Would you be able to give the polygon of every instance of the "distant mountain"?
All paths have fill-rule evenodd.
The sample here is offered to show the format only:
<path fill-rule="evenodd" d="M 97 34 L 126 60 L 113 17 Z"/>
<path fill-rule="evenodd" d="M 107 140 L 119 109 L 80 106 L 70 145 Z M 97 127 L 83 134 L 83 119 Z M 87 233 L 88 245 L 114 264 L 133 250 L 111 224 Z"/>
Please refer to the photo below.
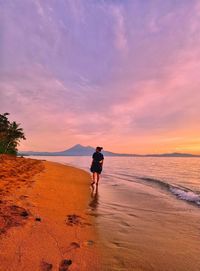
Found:
<path fill-rule="evenodd" d="M 79 144 L 78 144 L 66 150 L 58 152 L 42 152 L 24 151 L 20 152 L 20 155 L 24 155 L 43 156 L 90 156 L 95 152 L 95 148 L 94 148 L 90 146 L 83 146 Z M 106 156 L 122 156 L 123 154 L 119 154 L 107 151 L 102 151 L 102 153 Z M 123 155 L 127 156 L 126 155 L 126 154 Z"/>
<path fill-rule="evenodd" d="M 94 148 L 90 146 L 83 146 L 79 144 L 78 144 L 66 150 L 58 152 L 42 152 L 26 151 L 22 151 L 18 154 L 20 155 L 29 156 L 33 155 L 31 156 L 90 156 L 95 152 L 95 148 Z M 131 154 L 115 153 L 107 151 L 102 151 L 102 153 L 106 156 L 110 156 L 133 157 L 200 157 L 200 155 L 195 155 L 184 153 L 175 153 L 155 154 L 149 154 L 145 155 Z"/>

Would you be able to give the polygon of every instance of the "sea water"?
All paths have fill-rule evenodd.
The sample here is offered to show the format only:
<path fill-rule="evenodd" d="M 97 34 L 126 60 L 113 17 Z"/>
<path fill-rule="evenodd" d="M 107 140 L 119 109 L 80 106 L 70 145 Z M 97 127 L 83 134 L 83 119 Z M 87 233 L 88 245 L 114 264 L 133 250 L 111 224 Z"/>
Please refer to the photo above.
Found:
<path fill-rule="evenodd" d="M 200 244 L 200 229 L 199 225 L 200 211 L 200 158 L 176 158 L 134 157 L 105 157 L 103 173 L 102 174 L 98 191 L 91 191 L 91 197 L 88 207 L 91 215 L 95 215 L 104 255 L 102 259 L 104 271 L 135 270 L 170 270 L 179 271 L 188 270 L 192 271 L 196 270 L 200 270 L 199 250 Z M 39 159 L 44 159 L 72 165 L 83 169 L 89 171 L 91 161 L 91 157 L 54 157 L 36 157 Z"/>

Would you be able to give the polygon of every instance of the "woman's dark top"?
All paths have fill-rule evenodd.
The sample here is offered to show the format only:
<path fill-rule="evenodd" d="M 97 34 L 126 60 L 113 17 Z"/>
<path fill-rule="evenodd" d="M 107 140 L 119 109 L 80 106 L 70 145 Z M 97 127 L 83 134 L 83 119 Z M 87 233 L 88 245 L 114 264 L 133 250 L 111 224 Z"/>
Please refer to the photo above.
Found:
<path fill-rule="evenodd" d="M 102 164 L 99 162 L 102 161 L 104 158 L 103 154 L 99 152 L 95 152 L 92 157 L 93 159 L 92 164 L 90 169 L 92 173 L 96 172 L 100 174 L 102 171 Z"/>

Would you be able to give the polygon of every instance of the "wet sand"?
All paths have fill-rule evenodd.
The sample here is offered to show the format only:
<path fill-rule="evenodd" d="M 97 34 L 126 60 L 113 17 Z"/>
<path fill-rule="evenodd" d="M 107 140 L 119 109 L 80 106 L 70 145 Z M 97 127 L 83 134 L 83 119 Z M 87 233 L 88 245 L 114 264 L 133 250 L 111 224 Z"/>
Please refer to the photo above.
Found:
<path fill-rule="evenodd" d="M 1 157 L 1 167 L 0 192 L 1 196 L 0 207 L 0 226 L 1 230 L 0 239 L 0 270 L 6 271 L 23 270 L 35 271 L 40 270 L 57 270 L 61 271 L 70 270 L 79 271 L 102 270 L 100 266 L 97 242 L 97 234 L 93 225 L 93 219 L 88 210 L 89 191 L 89 185 L 90 179 L 89 174 L 79 169 L 55 163 L 38 161 L 33 159 L 15 158 Z"/>
<path fill-rule="evenodd" d="M 103 247 L 104 247 L 104 257 L 108 259 L 104 263 L 103 270 L 108 271 L 130 271 L 134 270 L 141 271 L 199 271 L 200 262 L 199 253 L 200 241 L 199 208 L 181 200 L 179 200 L 174 196 L 164 190 L 156 190 L 152 187 L 137 183 L 131 184 L 129 189 L 123 185 L 113 186 L 105 183 L 100 186 L 99 193 L 99 198 L 96 203 L 97 220 Z"/>

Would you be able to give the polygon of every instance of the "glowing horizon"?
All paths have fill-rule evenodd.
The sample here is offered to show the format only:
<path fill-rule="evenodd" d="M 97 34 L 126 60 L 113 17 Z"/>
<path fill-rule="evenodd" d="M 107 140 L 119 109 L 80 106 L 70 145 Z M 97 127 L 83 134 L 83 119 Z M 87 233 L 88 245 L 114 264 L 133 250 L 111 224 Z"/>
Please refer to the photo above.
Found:
<path fill-rule="evenodd" d="M 200 154 L 200 79 L 199 75 L 200 63 L 200 4 L 198 0 L 168 1 L 156 1 L 129 0 L 125 1 L 115 0 L 84 1 L 80 0 L 56 1 L 24 0 L 18 2 L 13 0 L 0 3 L 1 12 L 0 75 L 0 113 L 9 112 L 12 119 L 20 123 L 24 129 L 27 139 L 20 146 L 20 150 L 45 151 L 57 151 L 65 149 L 77 144 L 96 146 L 101 144 L 107 151 L 144 154 L 149 153 L 163 153 L 176 152 Z"/>

